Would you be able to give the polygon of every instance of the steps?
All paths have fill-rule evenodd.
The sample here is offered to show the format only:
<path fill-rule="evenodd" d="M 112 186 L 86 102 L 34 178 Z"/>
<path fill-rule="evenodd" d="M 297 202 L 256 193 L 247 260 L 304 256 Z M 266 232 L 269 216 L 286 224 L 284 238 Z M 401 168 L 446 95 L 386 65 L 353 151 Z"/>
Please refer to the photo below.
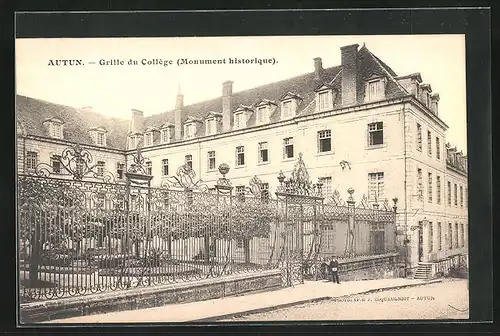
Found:
<path fill-rule="evenodd" d="M 418 266 L 416 273 L 415 273 L 413 278 L 416 279 L 429 280 L 431 276 L 432 270 L 432 264 L 430 263 L 419 263 Z"/>

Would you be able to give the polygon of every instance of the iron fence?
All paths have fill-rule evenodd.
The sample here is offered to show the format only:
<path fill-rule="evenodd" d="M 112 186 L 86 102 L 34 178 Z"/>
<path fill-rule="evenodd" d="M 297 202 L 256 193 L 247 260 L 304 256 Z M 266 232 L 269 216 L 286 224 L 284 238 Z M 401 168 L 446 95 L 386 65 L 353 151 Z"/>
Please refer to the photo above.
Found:
<path fill-rule="evenodd" d="M 19 272 L 21 297 L 23 301 L 50 299 L 129 288 L 174 283 L 268 269 L 281 269 L 285 287 L 303 281 L 303 276 L 309 274 L 323 258 L 333 256 L 341 258 L 387 253 L 395 248 L 394 212 L 384 203 L 382 209 L 354 206 L 353 189 L 349 190 L 347 205 L 335 198 L 333 203 L 324 203 L 320 183 L 311 184 L 301 154 L 290 179 L 286 179 L 282 173 L 277 176 L 280 183 L 274 199 L 256 175 L 249 182 L 249 186 L 236 194 L 226 176 L 230 168 L 223 163 L 218 169 L 222 176 L 212 188 L 203 184 L 187 166 L 181 166 L 175 175 L 162 181 L 160 186 L 154 187 L 150 185 L 151 178 L 143 168 L 144 159 L 139 150 L 126 174 L 126 183 L 115 183 L 111 174 L 94 174 L 90 156 L 79 147 L 62 155 L 67 172 L 76 171 L 67 178 L 53 177 L 45 166 L 34 174 L 22 174 L 18 176 L 18 202 Z M 91 179 L 84 178 L 87 173 L 92 174 Z"/>

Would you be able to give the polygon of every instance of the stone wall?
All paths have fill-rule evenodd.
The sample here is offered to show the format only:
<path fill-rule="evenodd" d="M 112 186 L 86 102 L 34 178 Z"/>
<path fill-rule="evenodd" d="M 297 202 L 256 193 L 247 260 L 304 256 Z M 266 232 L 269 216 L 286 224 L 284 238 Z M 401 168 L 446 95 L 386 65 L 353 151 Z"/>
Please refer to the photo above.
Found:
<path fill-rule="evenodd" d="M 171 304 L 207 300 L 258 290 L 280 288 L 282 284 L 281 270 L 272 270 L 250 274 L 243 274 L 204 280 L 193 282 L 172 284 L 152 287 L 144 287 L 127 290 L 75 297 L 64 298 L 57 300 L 21 304 L 21 312 L 20 323 L 25 325 L 58 319 L 107 313 L 111 312 L 156 307 Z"/>

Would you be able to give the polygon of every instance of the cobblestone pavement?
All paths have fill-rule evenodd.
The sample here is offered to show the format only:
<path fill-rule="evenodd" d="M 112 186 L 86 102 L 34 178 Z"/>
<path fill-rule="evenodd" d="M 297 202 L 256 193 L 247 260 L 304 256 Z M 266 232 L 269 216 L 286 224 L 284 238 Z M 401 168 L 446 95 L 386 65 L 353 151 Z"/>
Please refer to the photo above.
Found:
<path fill-rule="evenodd" d="M 390 290 L 367 294 L 362 294 L 339 298 L 282 309 L 223 320 L 217 322 L 258 321 L 320 320 L 376 320 L 437 319 L 468 319 L 468 281 L 464 279 L 448 279 L 444 282 L 403 289 Z"/>

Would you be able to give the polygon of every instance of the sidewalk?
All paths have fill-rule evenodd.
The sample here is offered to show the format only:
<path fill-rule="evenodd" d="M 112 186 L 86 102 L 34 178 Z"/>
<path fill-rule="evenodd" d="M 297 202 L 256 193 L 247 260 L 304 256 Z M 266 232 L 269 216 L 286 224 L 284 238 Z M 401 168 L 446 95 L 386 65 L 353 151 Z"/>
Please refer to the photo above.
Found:
<path fill-rule="evenodd" d="M 399 279 L 385 279 L 345 282 L 337 284 L 331 282 L 313 281 L 287 288 L 274 291 L 189 303 L 168 305 L 160 307 L 110 313 L 99 315 L 84 316 L 44 322 L 47 323 L 124 323 L 157 322 L 161 323 L 201 321 L 215 320 L 245 313 L 261 312 L 284 307 L 291 305 L 304 303 L 343 296 L 357 294 L 384 289 L 428 284 L 434 282 L 412 279 L 397 278 Z"/>

